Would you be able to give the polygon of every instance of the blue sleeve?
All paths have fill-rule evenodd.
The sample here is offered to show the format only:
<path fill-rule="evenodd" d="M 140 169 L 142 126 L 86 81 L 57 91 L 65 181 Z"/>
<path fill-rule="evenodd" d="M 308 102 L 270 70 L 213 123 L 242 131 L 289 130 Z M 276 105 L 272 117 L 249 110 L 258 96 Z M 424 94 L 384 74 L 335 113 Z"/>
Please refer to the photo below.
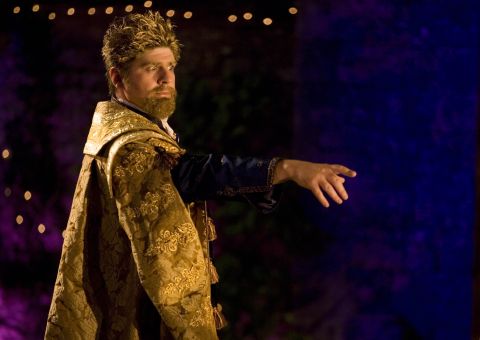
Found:
<path fill-rule="evenodd" d="M 272 211 L 278 204 L 281 192 L 280 186 L 272 184 L 274 171 L 279 158 L 268 159 L 252 157 L 243 157 L 212 154 L 202 155 L 187 154 L 183 156 L 172 170 L 172 178 L 182 198 L 186 202 L 201 200 L 217 199 L 246 200 L 264 213 Z"/>

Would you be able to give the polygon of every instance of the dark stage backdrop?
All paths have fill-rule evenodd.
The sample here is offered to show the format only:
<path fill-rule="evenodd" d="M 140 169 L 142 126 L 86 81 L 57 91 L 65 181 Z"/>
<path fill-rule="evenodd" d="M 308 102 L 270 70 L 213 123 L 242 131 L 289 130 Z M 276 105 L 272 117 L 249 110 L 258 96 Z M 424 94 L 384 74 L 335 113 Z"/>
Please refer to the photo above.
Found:
<path fill-rule="evenodd" d="M 294 278 L 317 278 L 303 294 L 305 305 L 311 303 L 305 314 L 315 338 L 376 339 L 470 339 L 472 323 L 472 274 L 474 249 L 475 173 L 478 90 L 478 1 L 323 1 L 307 0 L 302 2 L 297 34 L 296 62 L 298 67 L 295 136 L 295 155 L 320 161 L 325 160 L 346 163 L 359 171 L 358 179 L 350 183 L 351 200 L 344 206 L 322 212 L 311 199 L 305 198 L 305 211 L 311 220 L 331 238 L 326 250 L 308 258 Z"/>
<path fill-rule="evenodd" d="M 245 204 L 210 202 L 220 238 L 214 243 L 215 262 L 221 278 L 215 292 L 231 325 L 220 333 L 222 339 L 469 339 L 472 333 L 473 289 L 475 167 L 478 90 L 478 1 L 362 1 L 304 0 L 298 3 L 287 1 L 235 1 L 195 3 L 191 1 L 154 2 L 152 6 L 163 14 L 174 8 L 173 19 L 184 47 L 177 73 L 179 104 L 172 123 L 185 147 L 193 151 L 268 156 L 275 155 L 346 164 L 359 172 L 358 178 L 347 183 L 351 199 L 341 206 L 323 210 L 310 194 L 288 184 L 280 208 L 273 214 L 264 217 Z M 0 297 L 0 339 L 39 339 L 43 334 L 71 200 L 82 157 L 81 153 L 96 102 L 108 98 L 100 51 L 103 32 L 114 15 L 125 13 L 126 2 L 41 2 L 37 12 L 32 11 L 33 3 L 9 0 L 0 3 Z M 133 3 L 135 11 L 144 11 L 143 2 Z M 251 20 L 242 19 L 245 11 L 254 14 Z M 88 8 L 96 6 L 96 14 L 86 15 Z M 106 6 L 113 6 L 113 14 L 105 14 Z M 228 15 L 237 15 L 237 21 L 228 22 Z M 288 13 L 291 6 L 299 9 L 297 14 Z M 273 19 L 270 26 L 262 22 L 266 17 Z M 66 15 L 68 8 L 75 8 L 74 15 Z M 184 18 L 185 11 L 192 11 L 192 18 Z"/>

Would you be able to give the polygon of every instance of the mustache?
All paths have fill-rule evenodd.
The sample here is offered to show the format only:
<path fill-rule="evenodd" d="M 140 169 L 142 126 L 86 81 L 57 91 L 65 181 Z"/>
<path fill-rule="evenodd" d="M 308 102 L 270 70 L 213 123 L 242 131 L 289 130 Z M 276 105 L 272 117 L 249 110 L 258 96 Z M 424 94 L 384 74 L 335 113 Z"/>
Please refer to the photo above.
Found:
<path fill-rule="evenodd" d="M 157 93 L 165 91 L 169 91 L 171 94 L 175 94 L 176 92 L 176 90 L 174 88 L 167 85 L 162 85 L 164 86 L 158 86 L 151 90 L 150 89 L 150 93 Z"/>

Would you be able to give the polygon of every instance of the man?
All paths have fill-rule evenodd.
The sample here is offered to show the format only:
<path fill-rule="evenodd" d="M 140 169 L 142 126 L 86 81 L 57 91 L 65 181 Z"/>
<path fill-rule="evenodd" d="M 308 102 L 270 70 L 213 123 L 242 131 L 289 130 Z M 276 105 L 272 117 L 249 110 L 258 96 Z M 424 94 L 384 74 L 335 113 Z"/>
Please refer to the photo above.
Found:
<path fill-rule="evenodd" d="M 84 151 L 85 155 L 74 196 L 46 330 L 45 339 L 217 339 L 216 331 L 224 322 L 219 305 L 212 307 L 210 285 L 218 280 L 210 257 L 208 243 L 215 238 L 215 229 L 202 200 L 214 198 L 245 199 L 265 212 L 271 210 L 278 202 L 276 184 L 290 180 L 310 190 L 325 207 L 329 206 L 325 193 L 339 204 L 348 198 L 342 175 L 354 177 L 355 172 L 340 165 L 318 164 L 294 160 L 243 158 L 211 155 L 199 156 L 187 154 L 176 142 L 174 132 L 168 124 L 168 118 L 175 110 L 175 67 L 179 59 L 180 49 L 171 24 L 156 13 L 149 12 L 145 14 L 132 14 L 115 20 L 106 31 L 102 50 L 112 100 L 98 103 Z"/>

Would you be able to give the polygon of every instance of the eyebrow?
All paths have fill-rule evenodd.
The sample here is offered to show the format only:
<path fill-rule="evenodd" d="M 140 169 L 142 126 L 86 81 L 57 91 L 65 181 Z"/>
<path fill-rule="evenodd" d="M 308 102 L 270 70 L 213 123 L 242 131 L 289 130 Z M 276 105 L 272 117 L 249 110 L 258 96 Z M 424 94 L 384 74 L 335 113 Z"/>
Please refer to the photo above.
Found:
<path fill-rule="evenodd" d="M 162 64 L 161 63 L 155 62 L 145 61 L 140 64 L 140 67 L 142 67 L 150 65 L 158 66 Z M 171 61 L 169 62 L 166 63 L 170 66 L 171 65 L 176 65 L 176 62 L 174 61 Z"/>

